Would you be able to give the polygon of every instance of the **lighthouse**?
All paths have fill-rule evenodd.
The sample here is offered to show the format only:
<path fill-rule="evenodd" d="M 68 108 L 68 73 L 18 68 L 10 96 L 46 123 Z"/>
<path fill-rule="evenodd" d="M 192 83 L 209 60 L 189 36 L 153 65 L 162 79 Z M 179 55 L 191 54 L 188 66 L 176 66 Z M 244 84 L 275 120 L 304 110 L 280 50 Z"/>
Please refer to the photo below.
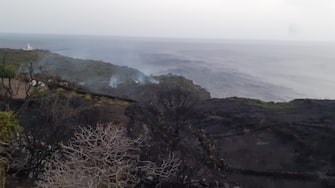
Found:
<path fill-rule="evenodd" d="M 32 51 L 33 50 L 32 46 L 28 43 L 25 49 L 24 47 L 22 50 L 27 51 Z"/>

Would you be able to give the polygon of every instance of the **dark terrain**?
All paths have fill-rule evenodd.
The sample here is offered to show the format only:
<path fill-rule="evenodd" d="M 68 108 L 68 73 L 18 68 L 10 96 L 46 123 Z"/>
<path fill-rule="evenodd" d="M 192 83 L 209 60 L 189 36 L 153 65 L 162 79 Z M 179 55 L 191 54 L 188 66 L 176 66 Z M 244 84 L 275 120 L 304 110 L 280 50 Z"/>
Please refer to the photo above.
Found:
<path fill-rule="evenodd" d="M 193 124 L 199 128 L 204 129 L 214 138 L 218 145 L 219 149 L 230 163 L 233 173 L 232 178 L 240 182 L 243 187 L 327 187 L 334 186 L 333 182 L 334 168 L 334 156 L 333 147 L 335 140 L 334 117 L 335 101 L 327 100 L 315 100 L 305 99 L 295 100 L 288 103 L 266 103 L 256 100 L 236 98 L 229 98 L 227 99 L 210 99 L 197 106 L 195 112 L 192 117 Z"/>
<path fill-rule="evenodd" d="M 47 143 L 55 140 L 66 141 L 78 125 L 92 125 L 114 121 L 121 122 L 127 127 L 130 136 L 145 136 L 150 144 L 150 148 L 143 150 L 142 157 L 155 161 L 170 151 L 179 152 L 185 165 L 180 175 L 185 186 L 204 187 L 221 187 L 237 185 L 246 188 L 280 188 L 303 187 L 307 188 L 330 187 L 335 187 L 335 153 L 334 149 L 335 137 L 335 101 L 329 100 L 298 99 L 287 103 L 276 103 L 250 99 L 236 98 L 215 99 L 210 97 L 209 92 L 196 85 L 190 80 L 176 75 L 148 76 L 132 68 L 118 66 L 96 61 L 74 59 L 43 51 L 23 52 L 19 50 L 1 49 L 0 56 L 6 56 L 6 62 L 15 66 L 23 73 L 28 63 L 33 63 L 37 74 L 50 74 L 53 81 L 47 84 L 48 92 L 40 97 L 27 100 L 23 99 L 12 99 L 11 104 L 14 109 L 18 111 L 20 122 L 25 129 L 33 131 L 35 136 Z M 110 78 L 115 75 L 121 80 L 118 86 L 114 88 L 109 86 Z M 18 187 L 12 182 L 18 182 L 13 173 L 7 187 Z M 15 174 L 21 179 L 28 175 L 22 169 L 21 174 Z M 50 118 L 50 113 L 62 118 L 54 119 Z M 52 107 L 56 107 L 57 111 L 47 112 Z M 137 83 L 140 76 L 144 83 Z M 67 101 L 66 106 L 62 105 L 62 101 Z M 42 148 L 36 152 L 44 152 Z M 58 104 L 52 101 L 61 101 Z"/>

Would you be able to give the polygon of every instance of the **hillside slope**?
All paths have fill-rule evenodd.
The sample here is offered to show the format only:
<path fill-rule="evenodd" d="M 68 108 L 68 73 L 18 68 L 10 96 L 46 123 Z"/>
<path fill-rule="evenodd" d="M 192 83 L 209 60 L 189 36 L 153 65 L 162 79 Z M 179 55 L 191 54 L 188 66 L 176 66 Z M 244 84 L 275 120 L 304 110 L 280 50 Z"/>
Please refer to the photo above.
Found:
<path fill-rule="evenodd" d="M 137 70 L 127 67 L 122 67 L 99 61 L 73 59 L 41 50 L 25 52 L 20 50 L 6 49 L 0 49 L 0 55 L 5 63 L 15 67 L 19 73 L 24 73 L 32 62 L 36 74 L 56 75 L 62 78 L 55 84 L 47 83 L 49 91 L 39 97 L 26 101 L 22 99 L 13 99 L 13 105 L 17 108 L 21 123 L 24 128 L 33 128 L 41 139 L 45 139 L 54 134 L 52 125 L 62 126 L 62 130 L 68 131 L 65 135 L 67 139 L 71 136 L 71 132 L 79 125 L 91 125 L 113 121 L 121 122 L 127 127 L 130 136 L 146 136 L 150 145 L 149 150 L 143 151 L 143 156 L 155 161 L 172 150 L 182 154 L 183 161 L 187 161 L 184 173 L 188 175 L 182 181 L 195 182 L 197 186 L 208 186 L 231 181 L 246 187 L 282 188 L 299 187 L 313 188 L 334 186 L 335 178 L 335 153 L 333 148 L 335 141 L 335 100 L 321 100 L 299 99 L 286 103 L 263 102 L 259 100 L 238 98 L 215 99 L 210 97 L 209 92 L 184 77 L 174 75 L 152 76 L 147 76 Z M 48 116 L 48 109 L 62 109 L 66 112 L 53 111 L 61 120 L 53 119 Z M 58 108 L 62 101 L 67 102 Z M 66 115 L 73 113 L 71 117 Z"/>

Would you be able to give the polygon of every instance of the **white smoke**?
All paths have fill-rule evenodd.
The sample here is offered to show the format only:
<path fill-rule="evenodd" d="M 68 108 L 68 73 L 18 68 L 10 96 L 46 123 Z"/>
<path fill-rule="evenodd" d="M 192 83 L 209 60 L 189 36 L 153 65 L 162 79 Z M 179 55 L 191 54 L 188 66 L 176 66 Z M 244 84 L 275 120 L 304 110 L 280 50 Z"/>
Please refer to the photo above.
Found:
<path fill-rule="evenodd" d="M 120 84 L 121 84 L 121 83 L 120 79 L 115 76 L 113 76 L 110 78 L 109 85 L 110 87 L 115 88 Z"/>
<path fill-rule="evenodd" d="M 148 78 L 149 83 L 155 84 L 159 84 L 160 83 L 159 80 L 156 79 L 151 76 Z"/>
<path fill-rule="evenodd" d="M 131 78 L 126 80 L 121 78 L 121 77 L 116 75 L 112 75 L 109 82 L 109 86 L 113 88 L 117 88 L 120 84 L 127 82 L 129 83 L 129 81 L 139 85 L 152 84 L 159 84 L 159 80 L 156 79 L 152 76 L 148 76 L 138 75 L 134 76 Z"/>

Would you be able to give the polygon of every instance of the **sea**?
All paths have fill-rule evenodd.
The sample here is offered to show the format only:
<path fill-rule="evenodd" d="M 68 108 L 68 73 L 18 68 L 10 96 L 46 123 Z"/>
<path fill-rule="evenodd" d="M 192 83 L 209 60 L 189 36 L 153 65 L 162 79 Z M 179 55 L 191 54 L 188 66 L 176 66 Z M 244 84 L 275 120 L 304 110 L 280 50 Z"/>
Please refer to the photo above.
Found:
<path fill-rule="evenodd" d="M 35 49 L 42 49 L 74 58 L 99 60 L 118 65 L 132 67 L 137 69 L 148 75 L 158 75 L 170 73 L 186 77 L 209 91 L 214 98 L 235 97 L 253 98 L 267 101 L 284 102 L 299 98 L 326 99 L 335 99 L 335 43 L 329 42 L 309 42 L 287 41 L 254 40 L 202 39 L 176 39 L 131 37 L 97 36 L 58 35 L 36 34 L 16 34 L 0 33 L 0 48 L 6 48 L 23 49 L 28 43 Z"/>

